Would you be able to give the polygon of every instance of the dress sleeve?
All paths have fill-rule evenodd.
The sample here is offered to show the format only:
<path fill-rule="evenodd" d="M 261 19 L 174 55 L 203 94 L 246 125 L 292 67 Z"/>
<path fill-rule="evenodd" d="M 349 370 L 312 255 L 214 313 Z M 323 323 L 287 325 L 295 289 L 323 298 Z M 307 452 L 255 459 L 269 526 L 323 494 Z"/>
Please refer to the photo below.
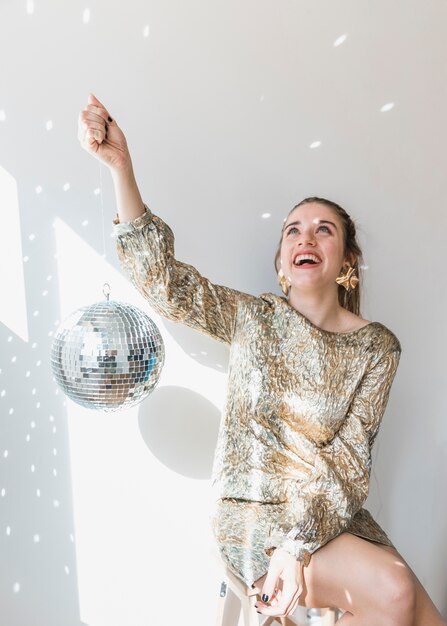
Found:
<path fill-rule="evenodd" d="M 174 251 L 174 235 L 170 227 L 144 204 L 145 213 L 129 222 L 120 223 L 118 217 L 114 221 L 114 234 L 118 257 L 122 267 L 132 282 L 158 314 L 174 322 L 180 322 L 206 334 L 219 341 L 230 344 L 233 336 L 238 304 L 242 300 L 257 299 L 253 296 L 227 287 L 214 284 L 199 273 L 195 267 L 177 260 Z"/>
<path fill-rule="evenodd" d="M 370 368 L 360 381 L 343 424 L 333 438 L 319 449 L 311 475 L 299 490 L 302 496 L 271 529 L 265 544 L 265 551 L 270 557 L 274 548 L 282 548 L 307 565 L 312 553 L 345 530 L 366 499 L 368 494 L 371 469 L 371 451 L 387 404 L 392 383 L 399 363 L 401 350 L 399 345 L 398 349 L 391 349 Z"/>

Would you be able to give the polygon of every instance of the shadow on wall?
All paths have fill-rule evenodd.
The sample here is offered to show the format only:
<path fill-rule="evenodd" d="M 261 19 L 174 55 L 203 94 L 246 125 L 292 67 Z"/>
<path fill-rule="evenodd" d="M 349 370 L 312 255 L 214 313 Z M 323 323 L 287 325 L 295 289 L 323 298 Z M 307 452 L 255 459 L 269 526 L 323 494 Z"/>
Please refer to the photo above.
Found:
<path fill-rule="evenodd" d="M 204 334 L 179 323 L 174 322 L 163 318 L 163 323 L 168 331 L 181 349 L 191 358 L 195 360 L 201 365 L 214 369 L 220 372 L 227 372 L 229 359 L 229 346 L 216 340 L 210 338 Z"/>
<path fill-rule="evenodd" d="M 215 405 L 201 395 L 186 388 L 175 386 L 166 386 L 156 389 L 149 399 L 142 403 L 139 410 L 139 427 L 144 441 L 154 456 L 168 468 L 186 477 L 196 479 L 209 479 L 211 475 L 214 453 L 216 445 L 220 418 L 220 412 Z"/>

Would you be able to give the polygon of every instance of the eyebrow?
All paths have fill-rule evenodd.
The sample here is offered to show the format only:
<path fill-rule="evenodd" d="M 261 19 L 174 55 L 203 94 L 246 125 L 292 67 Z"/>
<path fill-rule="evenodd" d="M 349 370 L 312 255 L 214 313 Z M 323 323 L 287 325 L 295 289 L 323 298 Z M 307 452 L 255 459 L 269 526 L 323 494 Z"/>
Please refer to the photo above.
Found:
<path fill-rule="evenodd" d="M 322 224 L 326 223 L 331 224 L 336 230 L 337 228 L 337 226 L 332 222 L 328 220 L 320 220 L 319 219 L 318 224 Z M 298 224 L 302 224 L 301 223 L 300 221 L 296 221 L 292 222 L 283 228 L 285 230 L 290 226 Z"/>

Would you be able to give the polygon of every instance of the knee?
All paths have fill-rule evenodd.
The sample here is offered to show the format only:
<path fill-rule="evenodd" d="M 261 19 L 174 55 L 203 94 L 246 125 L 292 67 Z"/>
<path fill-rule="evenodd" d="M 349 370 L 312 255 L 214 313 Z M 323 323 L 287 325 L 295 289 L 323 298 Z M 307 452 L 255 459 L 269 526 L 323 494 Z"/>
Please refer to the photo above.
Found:
<path fill-rule="evenodd" d="M 415 615 L 416 603 L 416 582 L 413 574 L 406 565 L 400 562 L 394 564 L 384 574 L 382 578 L 381 593 L 382 600 L 381 605 L 384 615 L 388 616 L 390 624 L 398 626 L 403 625 L 412 624 Z"/>

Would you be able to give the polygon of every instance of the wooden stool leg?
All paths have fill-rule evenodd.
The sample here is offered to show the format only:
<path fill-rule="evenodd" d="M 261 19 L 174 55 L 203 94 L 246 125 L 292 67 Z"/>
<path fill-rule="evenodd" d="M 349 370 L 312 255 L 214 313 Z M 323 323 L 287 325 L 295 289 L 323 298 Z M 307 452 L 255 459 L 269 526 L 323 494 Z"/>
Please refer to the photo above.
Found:
<path fill-rule="evenodd" d="M 219 598 L 217 602 L 216 613 L 216 626 L 223 626 L 224 611 L 226 599 L 227 591 L 227 585 L 225 581 L 222 581 L 220 591 Z"/>
<path fill-rule="evenodd" d="M 216 626 L 238 626 L 241 609 L 240 599 L 234 593 L 224 580 L 221 586 L 220 596 L 217 605 L 217 615 Z"/>
<path fill-rule="evenodd" d="M 240 598 L 243 613 L 244 621 L 244 626 L 259 626 L 258 614 L 254 606 L 256 601 L 256 597 L 247 597 L 249 596 Z"/>

